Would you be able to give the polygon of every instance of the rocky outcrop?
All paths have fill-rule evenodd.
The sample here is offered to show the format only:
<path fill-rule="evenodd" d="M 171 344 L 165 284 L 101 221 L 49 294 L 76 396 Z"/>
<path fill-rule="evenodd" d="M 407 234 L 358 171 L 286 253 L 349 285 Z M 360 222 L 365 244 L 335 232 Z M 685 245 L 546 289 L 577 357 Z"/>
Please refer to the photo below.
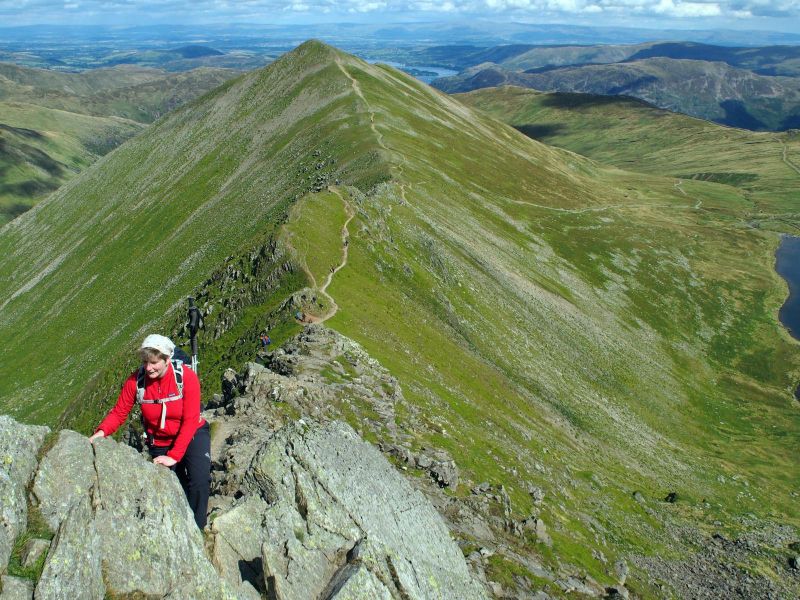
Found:
<path fill-rule="evenodd" d="M 422 494 L 413 489 L 375 448 L 363 441 L 344 423 L 307 424 L 300 422 L 278 431 L 256 454 L 244 483 L 247 498 L 215 519 L 211 528 L 214 535 L 214 558 L 225 575 L 237 577 L 236 565 L 244 563 L 253 566 L 248 582 L 259 590 L 285 600 L 311 598 L 446 598 L 461 599 L 486 597 L 484 591 L 471 577 L 462 554 L 450 537 L 443 520 Z M 255 536 L 241 537 L 242 529 L 255 531 Z"/>
<path fill-rule="evenodd" d="M 376 448 L 361 440 L 354 430 L 342 422 L 294 421 L 278 429 L 267 426 L 227 436 L 244 442 L 241 452 L 227 455 L 246 461 L 238 477 L 227 480 L 229 495 L 218 495 L 206 541 L 197 528 L 174 473 L 152 463 L 132 448 L 103 438 L 91 445 L 86 437 L 65 429 L 37 465 L 36 454 L 47 429 L 25 427 L 8 419 L 1 422 L 23 440 L 11 447 L 9 434 L 4 437 L 8 465 L 14 465 L 14 507 L 33 505 L 55 534 L 52 543 L 29 544 L 47 553 L 38 582 L 5 577 L 3 598 L 12 593 L 29 598 L 33 588 L 35 599 L 127 597 L 170 598 L 275 598 L 283 600 L 314 598 L 338 599 L 373 598 L 486 598 L 483 586 L 472 578 L 463 556 L 438 513 L 422 494 L 412 488 Z M 21 516 L 7 536 L 9 549 L 26 524 Z M 33 479 L 28 499 L 24 492 Z M 3 470 L 4 481 L 13 479 Z"/>
<path fill-rule="evenodd" d="M 49 430 L 45 427 L 23 425 L 6 416 L 0 416 L 0 574 L 4 573 L 9 559 L 14 541 L 19 534 L 27 528 L 27 505 L 25 495 L 26 489 L 37 466 L 37 454 Z"/>
<path fill-rule="evenodd" d="M 202 533 L 197 529 L 177 479 L 172 472 L 147 461 L 133 449 L 107 439 L 97 440 L 93 446 L 87 438 L 71 431 L 62 431 L 55 445 L 41 461 L 32 490 L 32 500 L 56 534 L 36 590 L 36 598 L 58 598 L 71 597 L 102 598 L 105 593 L 145 595 L 159 597 L 186 593 L 193 597 L 228 598 L 235 596 L 220 579 L 204 553 Z"/>

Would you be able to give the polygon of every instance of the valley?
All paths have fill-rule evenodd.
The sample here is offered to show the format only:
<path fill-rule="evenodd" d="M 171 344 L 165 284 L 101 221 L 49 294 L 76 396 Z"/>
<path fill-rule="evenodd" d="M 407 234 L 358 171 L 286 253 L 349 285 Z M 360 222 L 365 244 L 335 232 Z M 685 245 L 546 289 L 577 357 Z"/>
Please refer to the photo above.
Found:
<path fill-rule="evenodd" d="M 325 326 L 353 341 L 403 388 L 392 406 L 393 428 L 367 406 L 335 405 L 331 411 L 378 447 L 395 443 L 395 426 L 414 455 L 439 451 L 451 457 L 459 471 L 458 485 L 428 492 L 464 511 L 486 492 L 485 528 L 461 526 L 456 537 L 465 556 L 478 551 L 486 577 L 512 598 L 542 590 L 554 597 L 569 597 L 581 585 L 595 591 L 621 586 L 638 598 L 664 598 L 705 593 L 704 583 L 712 580 L 724 597 L 789 597 L 800 589 L 789 544 L 798 542 L 796 441 L 800 432 L 800 414 L 792 393 L 800 374 L 797 344 L 777 321 L 787 288 L 772 266 L 781 234 L 797 232 L 800 141 L 793 132 L 756 134 L 661 111 L 631 99 L 546 94 L 508 87 L 449 97 L 386 65 L 373 65 L 317 41 L 305 43 L 263 69 L 240 75 L 161 118 L 0 230 L 0 395 L 0 411 L 25 421 L 89 431 L 114 398 L 119 381 L 133 366 L 132 350 L 144 332 L 162 330 L 185 344 L 184 298 L 193 295 L 204 313 L 201 343 L 204 395 L 222 394 L 222 374 L 257 359 L 258 333 L 269 330 L 274 343 L 300 347 L 298 310 L 325 321 Z M 345 355 L 314 376 L 353 379 Z M 277 405 L 287 419 L 303 415 L 300 406 Z M 708 571 L 705 579 L 691 571 L 696 564 Z"/>
<path fill-rule="evenodd" d="M 236 72 L 220 69 L 201 69 L 172 75 L 160 70 L 128 66 L 77 73 L 61 73 L 0 63 L 0 221 L 1 225 L 27 210 L 82 170 L 171 110 L 207 92 L 233 76 Z"/>

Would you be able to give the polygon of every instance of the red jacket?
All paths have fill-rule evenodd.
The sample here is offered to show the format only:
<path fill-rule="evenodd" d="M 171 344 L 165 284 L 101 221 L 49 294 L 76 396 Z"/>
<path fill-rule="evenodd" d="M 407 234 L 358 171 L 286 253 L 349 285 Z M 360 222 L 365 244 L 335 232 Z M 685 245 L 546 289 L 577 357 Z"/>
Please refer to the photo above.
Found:
<path fill-rule="evenodd" d="M 198 378 L 188 365 L 183 365 L 183 398 L 161 404 L 150 403 L 141 405 L 146 432 L 153 445 L 160 446 L 172 446 L 166 455 L 180 462 L 186 450 L 197 429 L 206 422 L 200 416 L 200 387 Z M 136 402 L 137 382 L 138 369 L 127 378 L 115 405 L 95 431 L 102 430 L 107 437 L 113 434 L 124 422 Z M 144 400 L 152 400 L 167 398 L 178 393 L 171 361 L 163 377 L 153 380 L 145 376 Z M 167 408 L 164 429 L 160 428 L 163 407 Z"/>

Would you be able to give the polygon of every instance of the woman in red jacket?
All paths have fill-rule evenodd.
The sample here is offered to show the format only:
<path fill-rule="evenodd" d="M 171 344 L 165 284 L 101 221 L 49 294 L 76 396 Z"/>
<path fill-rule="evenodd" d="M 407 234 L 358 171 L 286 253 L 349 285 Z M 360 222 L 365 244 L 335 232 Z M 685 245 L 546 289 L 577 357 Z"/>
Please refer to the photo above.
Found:
<path fill-rule="evenodd" d="M 90 441 L 113 434 L 124 423 L 135 402 L 140 403 L 144 423 L 148 449 L 154 463 L 174 470 L 183 488 L 197 524 L 201 529 L 205 526 L 210 486 L 210 439 L 208 423 L 200 416 L 200 387 L 197 375 L 185 364 L 177 374 L 171 360 L 175 346 L 169 338 L 154 334 L 146 337 L 139 351 L 143 366 L 127 378 L 115 405 L 90 437 Z"/>

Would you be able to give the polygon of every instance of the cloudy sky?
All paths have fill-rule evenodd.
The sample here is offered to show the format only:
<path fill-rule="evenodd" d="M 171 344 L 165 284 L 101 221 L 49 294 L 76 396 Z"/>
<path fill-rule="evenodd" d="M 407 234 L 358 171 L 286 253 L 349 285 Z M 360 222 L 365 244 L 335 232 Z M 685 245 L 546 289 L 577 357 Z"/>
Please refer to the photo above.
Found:
<path fill-rule="evenodd" d="M 479 18 L 502 22 L 507 20 L 536 23 L 570 23 L 588 25 L 662 27 L 693 29 L 750 29 L 800 32 L 800 0 L 288 0 L 61 0 L 0 0 L 0 26 L 39 24 L 123 24 L 178 23 L 182 24 L 227 23 L 394 22 L 443 20 L 450 21 Z"/>

